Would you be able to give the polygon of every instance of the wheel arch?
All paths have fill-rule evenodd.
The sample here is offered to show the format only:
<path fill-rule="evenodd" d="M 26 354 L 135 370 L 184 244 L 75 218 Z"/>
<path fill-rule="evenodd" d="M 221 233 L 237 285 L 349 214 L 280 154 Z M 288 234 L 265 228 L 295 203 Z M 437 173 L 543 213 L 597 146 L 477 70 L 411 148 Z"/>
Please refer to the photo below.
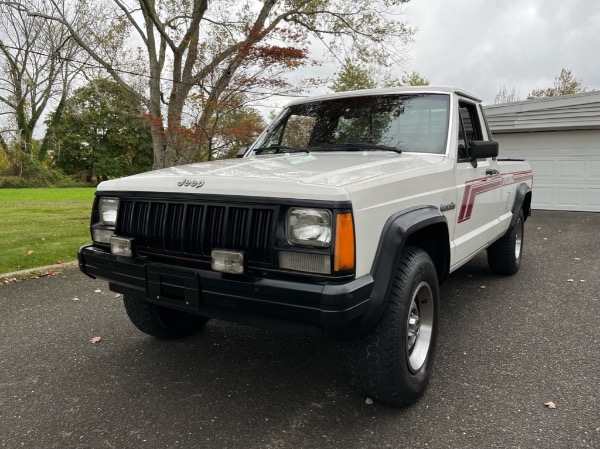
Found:
<path fill-rule="evenodd" d="M 524 222 L 531 214 L 532 189 L 529 185 L 525 183 L 521 183 L 517 188 L 513 205 L 512 210 L 512 217 L 507 233 L 508 233 L 513 229 L 517 222 L 519 216 L 519 212 L 523 209 Z"/>
<path fill-rule="evenodd" d="M 450 259 L 450 243 L 447 219 L 436 206 L 421 206 L 401 211 L 389 217 L 384 226 L 371 271 L 374 282 L 370 301 L 371 307 L 364 317 L 363 322 L 363 331 L 367 330 L 379 321 L 385 309 L 387 299 L 393 280 L 393 275 L 397 268 L 397 264 L 403 251 L 406 246 L 414 246 L 422 249 L 428 253 L 432 260 L 436 270 L 439 283 L 443 282 L 449 273 Z"/>

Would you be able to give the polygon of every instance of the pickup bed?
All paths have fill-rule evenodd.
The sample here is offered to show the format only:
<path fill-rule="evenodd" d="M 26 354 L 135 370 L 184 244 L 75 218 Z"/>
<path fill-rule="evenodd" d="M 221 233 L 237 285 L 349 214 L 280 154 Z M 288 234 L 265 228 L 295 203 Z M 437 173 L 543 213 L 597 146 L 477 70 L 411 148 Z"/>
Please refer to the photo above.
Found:
<path fill-rule="evenodd" d="M 240 151 L 239 158 L 170 168 L 101 183 L 97 190 L 91 218 L 92 243 L 79 250 L 80 269 L 89 276 L 107 280 L 112 291 L 123 294 L 126 313 L 140 330 L 158 338 L 180 338 L 199 331 L 212 318 L 288 332 L 348 340 L 347 351 L 353 376 L 360 392 L 390 406 L 403 406 L 415 402 L 428 386 L 438 333 L 439 285 L 451 273 L 485 248 L 491 270 L 502 275 L 516 274 L 522 261 L 524 222 L 530 214 L 533 175 L 526 161 L 498 159 L 499 145 L 493 141 L 479 99 L 458 88 L 428 87 L 367 90 L 315 97 L 290 103 L 250 148 Z"/>

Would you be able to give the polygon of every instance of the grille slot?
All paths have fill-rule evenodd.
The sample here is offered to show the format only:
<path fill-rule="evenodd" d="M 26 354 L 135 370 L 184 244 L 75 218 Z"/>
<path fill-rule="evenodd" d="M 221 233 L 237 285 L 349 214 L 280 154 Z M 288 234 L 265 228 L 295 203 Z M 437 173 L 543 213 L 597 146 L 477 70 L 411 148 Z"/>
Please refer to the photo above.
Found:
<path fill-rule="evenodd" d="M 206 203 L 190 203 L 169 201 L 138 199 L 122 199 L 120 202 L 116 228 L 117 235 L 134 238 L 137 248 L 149 253 L 164 253 L 181 257 L 202 258 L 209 258 L 213 248 L 240 250 L 245 251 L 248 262 L 274 266 L 274 237 L 277 206 L 268 207 L 249 205 L 237 205 Z"/>

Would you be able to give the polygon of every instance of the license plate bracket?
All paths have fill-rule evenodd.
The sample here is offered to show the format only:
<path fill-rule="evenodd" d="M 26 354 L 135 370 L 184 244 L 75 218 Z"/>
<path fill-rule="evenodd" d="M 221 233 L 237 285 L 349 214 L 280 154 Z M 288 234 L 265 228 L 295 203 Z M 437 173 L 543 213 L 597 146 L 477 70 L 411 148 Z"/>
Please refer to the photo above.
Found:
<path fill-rule="evenodd" d="M 201 303 L 201 287 L 200 276 L 194 271 L 156 264 L 147 266 L 147 288 L 148 300 L 155 303 L 168 305 L 177 308 L 185 310 L 199 310 Z"/>

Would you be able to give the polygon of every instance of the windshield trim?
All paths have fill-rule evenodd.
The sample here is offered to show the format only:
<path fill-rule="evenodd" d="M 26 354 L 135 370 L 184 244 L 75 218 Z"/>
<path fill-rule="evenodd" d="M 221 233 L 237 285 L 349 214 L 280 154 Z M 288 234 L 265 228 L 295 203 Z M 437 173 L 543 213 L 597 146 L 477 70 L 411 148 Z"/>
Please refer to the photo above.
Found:
<path fill-rule="evenodd" d="M 427 91 L 403 92 L 389 92 L 377 94 L 370 93 L 369 95 L 365 89 L 365 95 L 356 95 L 358 96 L 412 96 L 435 95 L 443 95 L 448 97 L 448 106 L 449 108 L 446 126 L 446 136 L 445 151 L 442 153 L 420 152 L 407 150 L 402 150 L 402 153 L 433 155 L 444 156 L 448 157 L 450 154 L 450 148 L 452 139 L 454 132 L 454 126 L 455 106 L 457 95 L 451 92 L 435 90 Z M 253 152 L 258 143 L 263 141 L 268 132 L 275 128 L 289 115 L 291 107 L 314 102 L 319 102 L 334 101 L 339 98 L 322 98 L 322 96 L 316 96 L 311 98 L 307 98 L 303 101 L 294 101 L 288 104 L 273 120 L 263 131 L 247 150 L 246 155 L 259 156 Z"/>

